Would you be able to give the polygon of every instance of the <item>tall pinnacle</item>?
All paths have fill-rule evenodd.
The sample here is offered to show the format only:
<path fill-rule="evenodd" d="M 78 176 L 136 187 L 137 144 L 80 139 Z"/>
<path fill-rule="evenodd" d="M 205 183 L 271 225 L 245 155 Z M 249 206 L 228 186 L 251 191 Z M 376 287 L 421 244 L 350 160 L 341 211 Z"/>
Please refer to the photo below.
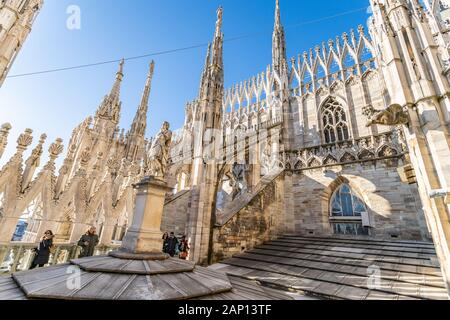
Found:
<path fill-rule="evenodd" d="M 116 78 L 111 90 L 110 94 L 106 96 L 99 108 L 96 115 L 104 119 L 108 119 L 114 121 L 112 122 L 118 123 L 119 121 L 121 105 L 120 98 L 120 93 L 121 85 L 123 78 L 124 74 L 123 73 L 124 59 L 122 59 L 119 65 L 119 68 L 116 74 Z"/>
<path fill-rule="evenodd" d="M 283 65 L 286 64 L 286 45 L 284 29 L 281 22 L 281 16 L 280 9 L 279 0 L 276 0 L 275 18 L 275 22 L 273 35 L 272 52 L 272 62 L 274 70 L 280 74 L 283 68 Z"/>
<path fill-rule="evenodd" d="M 209 45 L 204 68 L 202 75 L 198 100 L 202 102 L 201 111 L 202 114 L 201 119 L 206 119 L 205 128 L 216 128 L 220 125 L 222 116 L 222 107 L 224 80 L 223 47 L 224 36 L 222 32 L 223 14 L 223 8 L 219 7 L 217 11 L 217 17 L 214 38 L 211 45 Z"/>
<path fill-rule="evenodd" d="M 150 64 L 146 82 L 142 97 L 141 102 L 139 109 L 142 112 L 147 112 L 148 106 L 149 97 L 151 89 L 151 85 L 153 77 L 155 64 L 153 60 L 152 60 Z"/>
<path fill-rule="evenodd" d="M 120 91 L 121 83 L 123 79 L 123 72 L 124 60 L 123 58 L 119 64 L 119 68 L 116 74 L 116 78 L 115 82 L 111 91 L 110 97 L 113 99 L 118 99 L 120 94 Z"/>
<path fill-rule="evenodd" d="M 282 28 L 281 21 L 281 16 L 280 11 L 279 0 L 276 0 L 276 4 L 275 21 L 275 29 L 276 29 L 280 30 L 278 29 Z"/>
<path fill-rule="evenodd" d="M 223 68 L 222 48 L 223 46 L 223 34 L 221 28 L 222 28 L 223 16 L 223 8 L 220 6 L 217 11 L 217 17 L 216 26 L 213 44 L 211 65 L 214 67 Z"/>
<path fill-rule="evenodd" d="M 126 156 L 128 160 L 133 161 L 137 160 L 140 156 L 140 150 L 142 147 L 144 141 L 147 124 L 147 119 L 148 105 L 155 65 L 154 61 L 151 61 L 141 101 L 137 111 L 130 130 L 127 135 L 126 148 Z"/>
<path fill-rule="evenodd" d="M 222 6 L 220 6 L 217 11 L 217 19 L 216 24 L 215 37 L 219 37 L 217 36 L 221 35 L 221 29 L 223 21 L 223 10 Z"/>
<path fill-rule="evenodd" d="M 201 78 L 199 90 L 199 97 L 203 96 L 202 95 L 202 91 L 204 87 L 204 83 L 205 83 L 209 68 L 211 61 L 211 43 L 209 43 L 208 46 L 207 53 L 204 66 L 203 73 L 202 72 Z"/>

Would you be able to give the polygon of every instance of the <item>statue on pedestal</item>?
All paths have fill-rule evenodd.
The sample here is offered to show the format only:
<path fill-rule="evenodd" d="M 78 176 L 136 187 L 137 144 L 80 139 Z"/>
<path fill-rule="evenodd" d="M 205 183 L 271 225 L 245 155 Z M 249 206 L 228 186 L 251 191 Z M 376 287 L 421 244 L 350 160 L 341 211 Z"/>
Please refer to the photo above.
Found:
<path fill-rule="evenodd" d="M 169 159 L 169 152 L 171 144 L 172 138 L 172 133 L 169 129 L 171 125 L 167 122 L 164 122 L 160 131 L 155 138 L 149 152 L 147 163 L 148 172 L 146 172 L 146 175 L 151 175 L 160 179 L 165 179 L 166 170 Z"/>

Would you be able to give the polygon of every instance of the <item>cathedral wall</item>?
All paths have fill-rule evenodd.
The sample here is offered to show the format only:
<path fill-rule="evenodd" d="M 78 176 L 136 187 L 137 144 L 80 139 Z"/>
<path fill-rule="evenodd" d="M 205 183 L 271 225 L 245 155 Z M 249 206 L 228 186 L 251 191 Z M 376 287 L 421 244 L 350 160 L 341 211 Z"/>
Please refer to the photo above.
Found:
<path fill-rule="evenodd" d="M 273 239 L 277 237 L 283 229 L 283 222 L 284 212 L 283 208 L 284 198 L 284 191 L 283 174 L 262 191 L 245 207 L 241 210 L 229 221 L 222 226 L 214 229 L 213 242 L 213 262 L 217 262 L 231 257 L 236 254 L 252 249 L 256 246 Z"/>
<path fill-rule="evenodd" d="M 365 107 L 371 105 L 376 109 L 380 110 L 385 108 L 385 103 L 383 98 L 382 81 L 377 71 L 369 71 L 360 79 L 356 77 L 347 80 L 345 85 L 339 80 L 335 82 L 329 87 L 324 86 L 316 90 L 316 94 L 310 93 L 300 96 L 295 96 L 290 99 L 292 114 L 294 133 L 294 148 L 298 149 L 311 147 L 325 144 L 324 138 L 322 133 L 323 129 L 322 117 L 321 115 L 322 109 L 328 98 L 332 97 L 343 107 L 346 113 L 347 123 L 351 137 L 356 139 L 374 134 L 378 134 L 390 131 L 389 126 L 379 126 L 375 125 L 367 127 L 367 118 L 363 113 Z"/>
<path fill-rule="evenodd" d="M 352 189 L 364 202 L 367 208 L 371 222 L 370 235 L 377 238 L 419 240 L 428 240 L 428 231 L 420 203 L 417 186 L 402 183 L 396 169 L 396 162 L 387 162 L 392 160 L 383 160 L 385 161 L 369 162 L 362 164 L 354 164 L 334 167 L 305 170 L 300 173 L 294 172 L 292 176 L 292 193 L 294 214 L 289 223 L 294 223 L 294 232 L 306 235 L 329 235 L 333 233 L 330 217 L 330 202 L 334 193 L 343 183 L 347 183 Z M 336 172 L 340 172 L 337 176 Z"/>
<path fill-rule="evenodd" d="M 187 191 L 182 191 L 168 199 L 165 204 L 163 214 L 161 228 L 161 232 L 174 232 L 176 236 L 182 235 L 186 233 L 187 213 L 189 208 L 190 194 L 189 190 L 185 190 Z"/>

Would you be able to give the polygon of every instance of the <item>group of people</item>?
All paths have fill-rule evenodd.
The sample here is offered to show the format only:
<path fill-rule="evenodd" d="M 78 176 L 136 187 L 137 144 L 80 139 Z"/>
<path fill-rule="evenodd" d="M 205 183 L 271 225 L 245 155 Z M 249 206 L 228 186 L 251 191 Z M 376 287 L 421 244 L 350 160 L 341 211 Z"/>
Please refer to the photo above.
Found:
<path fill-rule="evenodd" d="M 40 240 L 39 245 L 34 249 L 35 255 L 30 267 L 30 270 L 39 267 L 43 267 L 48 264 L 51 253 L 53 253 L 54 246 L 53 241 L 54 235 L 51 230 L 47 230 L 44 235 Z M 80 239 L 77 244 L 81 247 L 81 251 L 78 257 L 79 258 L 89 257 L 94 255 L 94 251 L 99 242 L 99 238 L 96 232 L 96 227 L 91 227 Z"/>
<path fill-rule="evenodd" d="M 185 235 L 182 236 L 181 240 L 180 240 L 175 236 L 174 232 L 169 233 L 165 232 L 162 239 L 163 239 L 163 252 L 168 254 L 172 257 L 176 256 L 177 254 L 180 259 L 186 260 L 188 256 L 189 252 L 189 245 Z"/>
<path fill-rule="evenodd" d="M 30 267 L 30 269 L 34 269 L 38 267 L 44 267 L 49 261 L 50 256 L 53 252 L 54 248 L 53 240 L 55 236 L 51 230 L 47 230 L 44 235 L 40 240 L 39 245 L 34 249 L 35 255 Z M 182 236 L 180 241 L 171 231 L 170 235 L 166 232 L 163 236 L 163 252 L 168 254 L 172 257 L 178 255 L 180 259 L 186 260 L 189 253 L 189 246 L 185 235 Z M 78 257 L 79 258 L 89 257 L 94 255 L 95 248 L 99 242 L 99 238 L 96 232 L 96 227 L 92 227 L 83 235 L 82 235 L 77 244 L 81 247 L 81 252 Z"/>

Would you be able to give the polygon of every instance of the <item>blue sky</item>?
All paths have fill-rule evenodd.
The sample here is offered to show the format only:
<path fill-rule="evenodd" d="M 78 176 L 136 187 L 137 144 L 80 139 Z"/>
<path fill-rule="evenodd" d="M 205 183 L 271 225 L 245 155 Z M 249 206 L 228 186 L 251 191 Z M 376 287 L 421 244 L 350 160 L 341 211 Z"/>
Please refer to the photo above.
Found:
<path fill-rule="evenodd" d="M 143 0 L 45 0 L 44 6 L 35 23 L 33 30 L 18 57 L 9 75 L 14 75 L 50 69 L 117 59 L 206 43 L 211 40 L 214 30 L 217 6 L 222 5 L 224 9 L 224 19 L 223 28 L 225 39 L 243 35 L 252 35 L 241 40 L 226 42 L 224 46 L 225 87 L 249 78 L 265 69 L 271 62 L 271 37 L 273 28 L 275 0 L 173 0 L 169 1 Z M 0 163 L 5 163 L 15 150 L 17 136 L 26 128 L 34 129 L 34 145 L 41 133 L 48 133 L 47 145 L 59 137 L 63 137 L 66 147 L 73 128 L 88 116 L 93 115 L 102 98 L 111 88 L 118 65 L 114 63 L 89 68 L 7 79 L 0 91 L 0 123 L 10 122 L 13 126 L 7 151 Z M 140 100 L 150 60 L 154 59 L 156 63 L 155 73 L 150 101 L 147 136 L 154 135 L 164 120 L 168 120 L 174 129 L 181 127 L 184 119 L 184 107 L 186 102 L 195 98 L 205 57 L 206 47 L 130 61 L 125 64 L 125 76 L 122 88 L 122 106 L 121 127 L 129 128 Z M 320 1 L 280 0 L 282 20 L 286 28 L 288 57 L 294 56 L 320 43 L 366 23 L 369 14 L 363 9 L 369 6 L 369 0 L 324 0 Z M 66 11 L 70 5 L 77 5 L 81 10 L 81 30 L 70 30 L 65 26 L 69 16 Z M 330 19 L 301 25 L 307 22 L 356 10 L 361 10 Z"/>

